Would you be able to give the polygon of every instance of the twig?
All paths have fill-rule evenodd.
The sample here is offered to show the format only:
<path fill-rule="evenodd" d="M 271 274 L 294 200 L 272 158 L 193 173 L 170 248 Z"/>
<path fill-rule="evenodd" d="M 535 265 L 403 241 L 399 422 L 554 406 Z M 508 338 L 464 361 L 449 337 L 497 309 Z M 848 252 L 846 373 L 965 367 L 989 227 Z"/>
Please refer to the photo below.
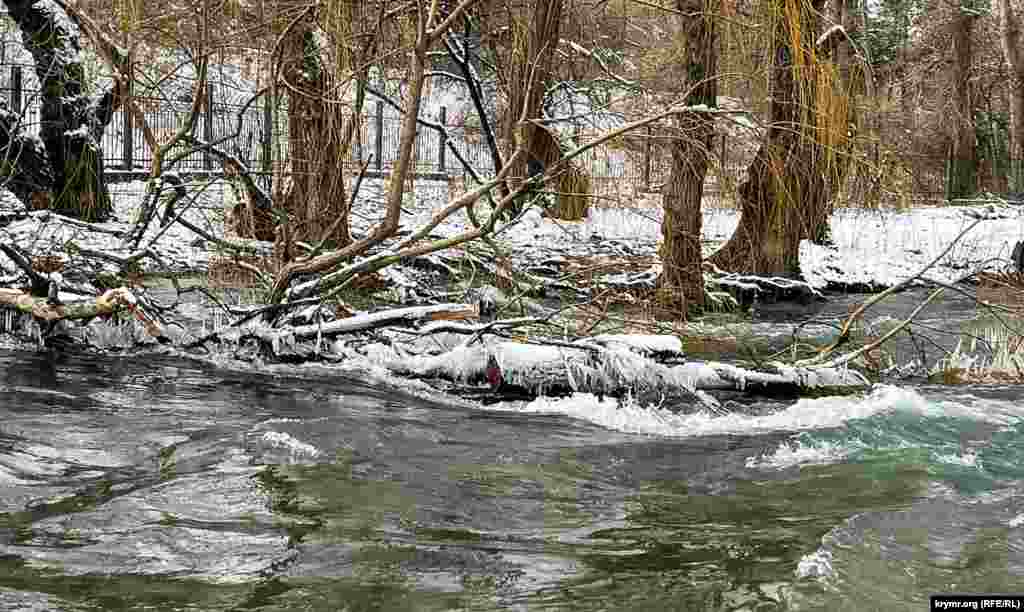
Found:
<path fill-rule="evenodd" d="M 848 316 L 841 329 L 839 337 L 833 344 L 823 350 L 814 358 L 797 362 L 796 366 L 810 366 L 822 361 L 829 355 L 849 340 L 849 332 L 855 321 L 869 308 L 891 295 L 907 287 L 914 281 L 922 278 L 923 274 L 935 265 L 952 250 L 955 244 L 983 220 L 979 218 L 959 233 L 942 251 L 915 274 L 867 300 Z"/>
<path fill-rule="evenodd" d="M 897 334 L 913 321 L 914 318 L 930 303 L 936 298 L 943 293 L 944 288 L 939 288 L 932 291 L 926 299 L 913 310 L 907 318 L 898 325 L 877 340 L 854 351 L 843 355 L 831 361 L 815 366 L 817 368 L 835 368 L 846 364 L 852 360 L 882 345 L 890 338 Z"/>

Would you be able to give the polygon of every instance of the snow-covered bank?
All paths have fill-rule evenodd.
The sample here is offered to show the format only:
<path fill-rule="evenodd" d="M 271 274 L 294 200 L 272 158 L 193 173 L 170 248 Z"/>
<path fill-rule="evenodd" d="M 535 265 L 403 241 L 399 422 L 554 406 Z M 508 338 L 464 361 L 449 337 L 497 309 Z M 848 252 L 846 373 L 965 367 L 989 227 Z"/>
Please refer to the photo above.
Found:
<path fill-rule="evenodd" d="M 983 267 L 1002 269 L 1016 243 L 1024 239 L 1024 207 L 981 205 L 918 208 L 903 211 L 891 210 L 837 209 L 830 222 L 834 247 L 824 247 L 805 241 L 801 247 L 801 268 L 808 283 L 815 288 L 880 288 L 892 286 L 918 273 L 980 215 L 987 217 L 930 270 L 926 277 L 947 282 L 956 281 Z M 498 236 L 522 270 L 544 264 L 559 270 L 577 259 L 597 257 L 615 259 L 656 258 L 660 238 L 662 215 L 659 198 L 653 195 L 639 201 L 634 208 L 591 208 L 584 221 L 566 222 L 527 213 L 518 224 Z M 406 198 L 411 214 L 404 218 L 403 227 L 415 228 L 446 201 L 448 192 L 446 184 L 423 182 Z M 735 230 L 739 217 L 738 210 L 704 207 L 702 236 L 706 255 L 713 253 Z M 380 217 L 383 181 L 366 181 L 360 209 L 364 211 L 356 225 L 368 224 Z M 458 214 L 436 229 L 439 236 L 466 229 L 469 220 Z M 652 261 L 646 278 L 656 278 L 661 265 Z"/>
<path fill-rule="evenodd" d="M 926 276 L 943 281 L 954 281 L 985 266 L 1001 268 L 1017 242 L 1024 239 L 1024 207 L 974 206 L 912 209 L 906 211 L 838 210 L 830 219 L 834 248 L 805 243 L 801 247 L 801 268 L 809 284 L 815 287 L 889 287 L 913 275 L 934 258 L 980 213 L 988 218 L 966 235 Z M 592 208 L 584 221 L 564 222 L 528 212 L 517 224 L 497 235 L 517 268 L 549 276 L 562 274 L 577 264 L 631 262 L 632 276 L 650 281 L 661 271 L 657 259 L 662 213 L 657 196 L 639 201 L 636 208 Z M 5 218 L 22 217 L 0 229 L 0 238 L 37 254 L 64 254 L 83 249 L 128 255 L 121 241 L 135 219 L 145 191 L 145 183 L 137 182 L 114 186 L 116 220 L 99 226 L 96 232 L 46 212 L 28 213 L 10 196 L 0 203 Z M 176 224 L 164 230 L 153 222 L 143 243 L 157 237 L 152 246 L 162 261 L 142 261 L 146 271 L 206 271 L 219 249 L 199 234 Z M 186 220 L 214 236 L 224 237 L 224 209 L 233 203 L 222 182 L 214 181 L 186 208 Z M 418 228 L 449 200 L 448 183 L 417 180 L 414 191 L 407 194 L 402 222 L 403 229 Z M 352 215 L 353 233 L 364 234 L 383 216 L 383 180 L 366 180 Z M 705 207 L 703 233 L 706 254 L 710 254 L 734 232 L 739 216 L 737 210 Z M 469 224 L 464 214 L 457 214 L 435 229 L 434 236 L 447 236 L 466 229 Z M 611 265 L 590 275 L 592 279 L 627 282 L 622 269 Z M 460 249 L 437 254 L 445 261 L 456 261 L 466 256 Z M 242 241 L 265 254 L 270 252 L 270 244 Z M 6 258 L 0 255 L 0 268 L 6 275 L 15 272 Z"/>
<path fill-rule="evenodd" d="M 133 251 L 126 239 L 138 216 L 146 190 L 145 182 L 134 182 L 110 186 L 115 209 L 113 219 L 105 223 L 85 224 L 45 211 L 28 211 L 6 191 L 0 201 L 0 216 L 14 220 L 0 228 L 0 241 L 18 246 L 33 256 L 55 256 L 72 265 L 70 273 L 80 272 L 81 276 L 94 275 L 98 272 L 117 272 L 119 267 L 113 259 L 95 255 L 101 253 L 118 258 L 128 257 Z M 223 251 L 207 237 L 224 238 L 225 185 L 220 181 L 197 184 L 195 200 L 180 202 L 174 212 L 207 235 L 202 235 L 176 222 L 164 227 L 160 221 L 163 211 L 162 205 L 140 243 L 140 248 L 151 248 L 156 257 L 141 259 L 139 264 L 144 272 L 165 273 L 206 272 Z M 272 245 L 258 241 L 231 239 L 234 243 L 245 245 L 255 253 L 270 254 Z M 0 270 L 6 276 L 17 272 L 12 262 L 0 253 Z"/>
<path fill-rule="evenodd" d="M 242 347 L 233 354 L 246 358 L 368 360 L 405 375 L 478 383 L 490 380 L 490 391 L 513 387 L 541 396 L 556 387 L 561 394 L 583 391 L 622 397 L 645 393 L 649 399 L 675 395 L 711 405 L 699 394 L 706 391 L 754 392 L 777 395 L 864 387 L 866 380 L 844 370 L 795 370 L 777 366 L 755 373 L 726 364 L 659 362 L 633 348 L 623 351 L 573 345 L 567 329 L 576 323 L 569 314 L 557 320 L 565 339 L 560 343 L 535 336 L 555 333 L 532 327 L 528 332 L 542 347 L 523 342 L 478 342 L 480 335 L 497 333 L 485 323 L 466 333 L 477 336 L 463 348 L 454 348 L 469 337 L 455 332 L 455 343 L 442 346 L 438 335 L 422 327 L 403 337 L 379 329 L 395 322 L 381 323 L 366 313 L 356 313 L 367 321 L 351 344 L 334 340 L 352 332 L 354 319 L 337 319 L 333 308 L 313 308 L 315 316 L 293 315 L 279 329 L 244 326 L 205 337 L 198 329 L 180 335 L 181 346 L 202 346 L 224 340 Z M 812 286 L 887 286 L 916 274 L 982 215 L 984 219 L 956 244 L 927 275 L 949 282 L 985 266 L 1005 267 L 1006 257 L 1024 233 L 1020 207 L 945 207 L 899 212 L 839 210 L 832 218 L 833 249 L 803 244 L 801 264 Z M 512 259 L 512 268 L 584 293 L 598 287 L 646 283 L 657 277 L 661 211 L 654 199 L 630 209 L 593 208 L 582 222 L 561 222 L 531 211 L 495 237 Z M 45 212 L 10 211 L 17 219 L 0 229 L 1 239 L 25 248 L 32 255 L 55 255 L 81 266 L 83 275 L 118 266 L 100 254 L 127 257 L 130 247 L 125 242 L 145 192 L 141 182 L 116 190 L 116 220 L 92 226 Z M 205 272 L 220 254 L 207 236 L 224 237 L 224 208 L 232 204 L 222 182 L 213 182 L 194 202 L 177 205 L 196 230 L 153 222 L 142 243 L 157 255 L 141 261 L 145 272 Z M 380 289 L 392 305 L 463 303 L 472 310 L 482 306 L 462 284 L 463 272 L 494 271 L 493 255 L 480 244 L 470 249 L 451 249 L 384 270 Z M 405 201 L 402 230 L 418 229 L 449 200 L 449 184 L 419 181 Z M 352 215 L 353 234 L 365 235 L 383 215 L 383 181 L 368 181 Z M 709 252 L 728 237 L 739 219 L 736 210 L 706 208 L 704 239 Z M 438 226 L 431 237 L 444 237 L 466 229 L 468 222 L 460 213 Z M 385 358 L 368 347 L 381 341 L 397 350 Z M 13 266 L 0 257 L 11 283 L 16 282 Z M 547 302 L 530 315 L 548 320 Z M 248 242 L 268 256 L 271 244 Z M 433 270 L 428 281 L 421 267 Z M 512 327 L 502 328 L 506 341 Z M 498 372 L 487 371 L 492 360 Z"/>

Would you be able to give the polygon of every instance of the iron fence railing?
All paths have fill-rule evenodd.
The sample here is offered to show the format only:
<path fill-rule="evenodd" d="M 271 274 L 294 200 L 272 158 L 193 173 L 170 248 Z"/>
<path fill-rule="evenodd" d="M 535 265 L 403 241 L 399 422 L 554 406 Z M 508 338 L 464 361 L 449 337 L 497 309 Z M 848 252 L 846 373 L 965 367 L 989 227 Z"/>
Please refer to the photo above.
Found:
<path fill-rule="evenodd" d="M 194 128 L 196 136 L 210 142 L 232 134 L 220 145 L 256 171 L 269 175 L 273 162 L 288 162 L 287 112 L 283 104 L 275 107 L 265 98 L 247 106 L 217 102 L 214 87 L 208 87 L 208 95 Z M 622 198 L 656 190 L 668 179 L 671 163 L 668 140 L 659 127 L 649 126 L 645 132 L 631 134 L 586 151 L 576 161 L 587 170 L 594 194 Z M 448 143 L 482 175 L 494 174 L 491 156 L 481 134 L 463 121 L 449 121 L 446 107 L 430 120 L 446 125 L 447 137 L 426 126 L 419 127 L 414 146 L 413 168 L 418 175 L 465 177 L 466 173 L 452 152 L 447 149 Z M 402 118 L 386 115 L 383 102 L 371 102 L 362 116 L 346 163 L 370 160 L 370 171 L 379 175 L 388 172 L 397 160 Z M 103 135 L 102 144 L 106 168 L 113 174 L 136 175 L 147 172 L 154 156 L 132 114 L 118 109 Z M 730 141 L 726 135 L 720 135 L 713 144 L 713 159 L 705 191 L 720 194 L 731 192 L 742 180 L 754 153 L 749 142 Z M 945 159 L 906 159 L 903 191 L 916 201 L 943 200 L 945 189 Z M 167 142 L 187 119 L 192 103 L 149 97 L 134 98 L 159 142 Z M 40 92 L 22 87 L 21 67 L 13 67 L 0 84 L 0 93 L 22 117 L 28 131 L 39 131 Z M 221 164 L 209 153 L 191 152 L 176 168 L 186 172 L 221 173 Z M 985 188 L 1007 184 L 994 173 L 983 181 Z M 578 132 L 572 137 L 578 144 L 597 135 Z M 240 119 L 241 130 L 234 133 Z M 1020 163 L 1010 165 L 1019 170 Z"/>

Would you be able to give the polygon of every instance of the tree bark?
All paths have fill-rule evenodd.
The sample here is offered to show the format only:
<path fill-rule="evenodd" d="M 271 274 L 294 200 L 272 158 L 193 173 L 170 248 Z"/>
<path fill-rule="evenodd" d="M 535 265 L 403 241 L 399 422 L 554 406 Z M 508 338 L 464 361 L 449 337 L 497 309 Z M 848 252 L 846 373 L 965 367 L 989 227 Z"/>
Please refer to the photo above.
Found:
<path fill-rule="evenodd" d="M 49 191 L 54 179 L 51 165 L 41 142 L 24 133 L 21 125 L 23 117 L 10 111 L 6 104 L 0 103 L 0 178 L 3 182 L 3 186 L 9 190 L 30 209 L 47 207 L 50 200 Z"/>
<path fill-rule="evenodd" d="M 53 304 L 45 298 L 36 297 L 17 289 L 0 288 L 0 305 L 9 306 L 43 321 L 71 320 L 90 319 L 97 316 L 111 314 L 123 310 L 128 310 L 142 323 L 149 335 L 159 339 L 165 337 L 159 325 L 138 304 L 138 300 L 130 290 L 123 287 L 108 290 L 95 298 L 60 304 Z"/>
<path fill-rule="evenodd" d="M 1009 0 L 998 0 L 1002 44 L 1005 57 L 1011 75 L 1010 90 L 1010 140 L 1009 155 L 1011 167 L 1009 179 L 1010 189 L 1015 192 L 1024 191 L 1024 56 L 1020 47 L 1022 43 L 1020 22 L 1011 5 Z"/>
<path fill-rule="evenodd" d="M 816 0 L 810 5 L 799 0 L 773 0 L 775 18 L 773 63 L 770 74 L 771 83 L 770 124 L 765 138 L 748 170 L 747 179 L 738 187 L 742 217 L 734 235 L 710 260 L 717 266 L 730 271 L 789 276 L 799 275 L 799 244 L 802 239 L 817 239 L 828 222 L 831 198 L 844 177 L 848 162 L 842 152 L 846 148 L 849 114 L 845 94 L 838 87 L 822 85 L 822 74 L 832 70 L 832 83 L 838 83 L 834 65 L 826 60 L 816 47 L 815 37 L 820 29 L 823 0 Z"/>
<path fill-rule="evenodd" d="M 105 220 L 113 210 L 104 177 L 103 155 L 99 143 L 119 96 L 117 83 L 101 95 L 92 98 L 83 91 L 85 75 L 81 61 L 80 34 L 78 26 L 55 0 L 4 0 L 9 14 L 21 31 L 23 43 L 33 57 L 42 92 L 40 135 L 46 155 L 47 169 L 20 165 L 42 161 L 37 158 L 18 158 L 11 176 L 19 174 L 52 176 L 52 183 L 28 194 L 19 195 L 28 206 L 49 208 L 59 213 L 91 221 Z M 15 178 L 24 184 L 33 182 Z"/>
<path fill-rule="evenodd" d="M 970 68 L 973 60 L 972 33 L 973 25 L 977 17 L 973 14 L 955 5 L 956 13 L 951 21 L 952 55 L 951 67 L 953 88 L 953 119 L 950 123 L 952 127 L 947 195 L 950 199 L 972 197 L 978 190 L 978 165 L 972 89 L 970 81 Z"/>
<path fill-rule="evenodd" d="M 326 66 L 311 19 L 287 32 L 284 43 L 285 51 L 282 74 L 289 93 L 288 107 L 290 187 L 283 200 L 288 216 L 290 239 L 316 243 L 325 239 L 333 242 L 335 249 L 344 247 L 352 243 L 348 222 L 349 204 L 346 195 L 346 176 L 343 163 L 354 129 L 354 113 L 347 113 L 344 105 L 338 100 L 330 67 Z M 325 230 L 334 227 L 333 235 L 323 235 Z M 289 253 L 283 260 L 290 260 L 295 254 Z M 341 6 L 351 9 L 351 4 L 346 2 Z"/>
<path fill-rule="evenodd" d="M 523 139 L 528 156 L 513 168 L 511 175 L 518 182 L 528 179 L 530 162 L 542 169 L 551 167 L 562 157 L 558 142 L 548 131 L 530 122 L 517 128 L 520 117 L 525 117 L 528 121 L 542 118 L 545 89 L 552 79 L 554 52 L 559 42 L 559 36 L 564 0 L 533 0 L 532 15 L 523 24 L 512 22 L 513 37 L 508 79 L 506 83 L 508 104 L 501 126 L 501 138 L 510 152 L 515 147 L 516 137 Z M 513 214 L 519 211 L 518 206 L 513 208 Z"/>
<path fill-rule="evenodd" d="M 663 189 L 662 200 L 664 215 L 660 252 L 663 268 L 658 284 L 661 291 L 658 299 L 685 318 L 689 310 L 703 308 L 704 302 L 701 244 L 702 215 L 701 210 L 703 190 L 715 133 L 714 120 L 707 115 L 697 112 L 685 112 L 676 117 L 679 135 L 671 147 L 672 166 L 670 176 Z M 677 6 L 681 14 L 686 57 L 684 61 L 687 75 L 685 83 L 689 90 L 686 100 L 687 106 L 704 105 L 710 108 L 717 106 L 717 36 L 713 19 L 718 8 L 712 4 L 699 1 L 678 0 Z"/>

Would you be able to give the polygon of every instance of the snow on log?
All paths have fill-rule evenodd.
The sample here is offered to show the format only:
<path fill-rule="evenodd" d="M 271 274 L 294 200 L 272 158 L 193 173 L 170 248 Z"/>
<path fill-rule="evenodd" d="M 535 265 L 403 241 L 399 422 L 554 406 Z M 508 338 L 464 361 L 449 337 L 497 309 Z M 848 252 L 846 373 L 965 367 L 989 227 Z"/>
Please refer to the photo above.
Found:
<path fill-rule="evenodd" d="M 601 334 L 580 340 L 577 344 L 586 345 L 592 344 L 607 348 L 617 346 L 626 347 L 645 356 L 667 358 L 684 358 L 682 342 L 678 336 L 671 335 L 639 334 Z"/>
<path fill-rule="evenodd" d="M 12 306 L 19 311 L 45 321 L 84 319 L 115 313 L 123 309 L 132 313 L 143 325 L 150 336 L 159 339 L 166 339 L 160 328 L 138 305 L 138 300 L 130 290 L 124 287 L 109 290 L 93 299 L 60 303 L 55 303 L 48 298 L 36 297 L 21 290 L 9 288 L 0 288 L 0 305 Z"/>
<path fill-rule="evenodd" d="M 300 346 L 301 341 L 316 339 L 394 325 L 407 325 L 418 322 L 456 321 L 479 317 L 479 311 L 476 305 L 457 303 L 446 303 L 437 305 L 408 307 L 361 314 L 331 321 L 294 326 L 275 327 L 250 319 L 246 325 L 234 325 L 223 328 L 195 341 L 187 346 L 199 345 L 209 341 L 237 341 L 244 337 L 254 337 L 268 344 L 276 356 L 302 356 L 309 351 Z"/>
<path fill-rule="evenodd" d="M 461 346 L 439 355 L 402 357 L 394 354 L 381 362 L 383 366 L 398 374 L 427 378 L 438 378 L 468 384 L 486 382 L 497 392 L 512 390 L 538 395 L 556 395 L 574 392 L 587 392 L 599 395 L 695 399 L 702 404 L 717 407 L 717 401 L 707 395 L 705 391 L 724 390 L 786 396 L 810 392 L 823 393 L 856 391 L 869 385 L 868 380 L 853 370 L 829 368 L 798 368 L 775 364 L 772 372 L 755 371 L 715 362 L 666 365 L 628 347 L 628 340 L 604 347 L 583 343 L 579 348 L 566 344 L 552 345 L 505 342 L 489 345 Z M 652 342 L 648 339 L 636 341 L 641 347 Z"/>
<path fill-rule="evenodd" d="M 289 334 L 301 339 L 352 332 L 390 325 L 411 323 L 421 321 L 448 321 L 475 318 L 479 316 L 479 310 L 475 305 L 449 303 L 437 305 L 409 307 L 358 315 L 321 324 L 312 324 L 281 329 L 280 332 Z"/>

